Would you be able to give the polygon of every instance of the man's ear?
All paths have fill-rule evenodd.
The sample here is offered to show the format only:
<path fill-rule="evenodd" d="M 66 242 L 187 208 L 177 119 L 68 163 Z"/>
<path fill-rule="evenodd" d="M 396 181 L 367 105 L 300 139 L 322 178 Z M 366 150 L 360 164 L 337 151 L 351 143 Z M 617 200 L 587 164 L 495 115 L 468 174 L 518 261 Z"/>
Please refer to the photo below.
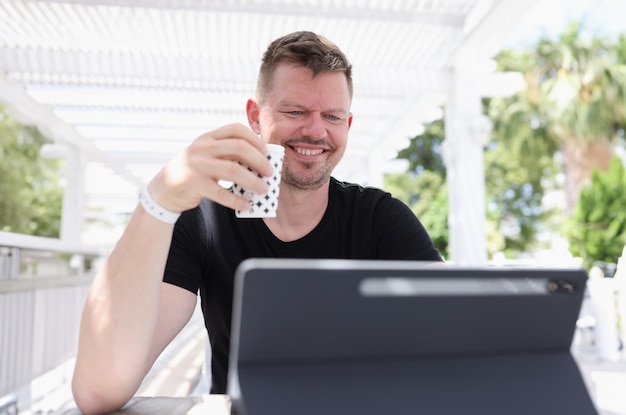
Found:
<path fill-rule="evenodd" d="M 246 111 L 250 128 L 257 134 L 260 134 L 259 113 L 259 108 L 257 103 L 255 99 L 250 98 L 247 102 L 246 107 Z"/>

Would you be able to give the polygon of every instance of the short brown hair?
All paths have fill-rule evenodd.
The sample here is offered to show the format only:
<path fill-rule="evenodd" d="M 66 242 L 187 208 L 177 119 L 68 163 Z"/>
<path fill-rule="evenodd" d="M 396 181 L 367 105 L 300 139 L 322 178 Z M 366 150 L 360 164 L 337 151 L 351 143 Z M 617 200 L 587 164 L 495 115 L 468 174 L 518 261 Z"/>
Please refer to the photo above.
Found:
<path fill-rule="evenodd" d="M 309 31 L 298 31 L 276 39 L 269 45 L 263 56 L 257 84 L 257 98 L 262 101 L 265 95 L 272 85 L 274 71 L 279 64 L 287 62 L 306 67 L 312 70 L 314 76 L 324 72 L 343 72 L 346 78 L 351 99 L 353 94 L 352 67 L 345 55 L 336 45 L 326 38 Z"/>

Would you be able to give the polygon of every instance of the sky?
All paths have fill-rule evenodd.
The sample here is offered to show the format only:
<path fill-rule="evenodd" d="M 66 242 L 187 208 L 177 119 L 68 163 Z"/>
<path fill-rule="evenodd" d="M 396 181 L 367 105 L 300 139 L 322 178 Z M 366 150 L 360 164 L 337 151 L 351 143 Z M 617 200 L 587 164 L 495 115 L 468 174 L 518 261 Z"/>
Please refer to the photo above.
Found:
<path fill-rule="evenodd" d="M 626 0 L 539 0 L 534 8 L 520 20 L 518 27 L 509 38 L 508 45 L 509 47 L 534 45 L 540 37 L 554 38 L 563 32 L 569 22 L 574 21 L 582 21 L 583 34 L 590 35 L 612 37 L 616 39 L 619 33 L 626 34 Z"/>

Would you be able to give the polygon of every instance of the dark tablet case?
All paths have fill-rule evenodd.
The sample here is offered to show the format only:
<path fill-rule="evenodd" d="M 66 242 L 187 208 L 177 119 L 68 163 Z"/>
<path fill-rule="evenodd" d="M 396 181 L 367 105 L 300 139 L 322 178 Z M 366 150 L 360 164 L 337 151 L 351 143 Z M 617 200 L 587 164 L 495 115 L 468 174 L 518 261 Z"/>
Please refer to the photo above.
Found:
<path fill-rule="evenodd" d="M 401 261 L 250 259 L 241 264 L 236 274 L 228 393 L 233 401 L 233 413 L 249 415 L 392 414 L 597 414 L 570 349 L 587 277 L 582 269 L 462 268 Z"/>

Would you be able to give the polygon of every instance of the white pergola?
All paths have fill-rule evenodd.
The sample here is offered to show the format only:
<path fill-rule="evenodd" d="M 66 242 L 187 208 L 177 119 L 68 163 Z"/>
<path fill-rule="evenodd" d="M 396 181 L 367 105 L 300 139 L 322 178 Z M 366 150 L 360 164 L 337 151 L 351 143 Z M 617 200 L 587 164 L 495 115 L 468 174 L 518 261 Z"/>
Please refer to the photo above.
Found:
<path fill-rule="evenodd" d="M 383 174 L 391 170 L 396 152 L 407 144 L 407 139 L 421 132 L 424 124 L 442 116 L 440 108 L 445 104 L 446 134 L 444 152 L 449 184 L 451 261 L 460 264 L 483 264 L 486 260 L 483 149 L 490 125 L 481 113 L 480 97 L 511 93 L 511 80 L 516 81 L 515 74 L 496 74 L 490 62 L 522 17 L 538 0 L 74 0 L 0 0 L 0 99 L 19 121 L 35 125 L 56 143 L 46 149 L 46 156 L 67 158 L 66 188 L 61 239 L 80 242 L 85 206 L 102 206 L 111 214 L 125 214 L 135 206 L 137 186 L 148 181 L 168 159 L 201 133 L 231 122 L 245 122 L 245 101 L 253 95 L 260 57 L 270 40 L 294 30 L 313 30 L 331 39 L 345 51 L 354 66 L 354 120 L 346 156 L 333 174 L 339 179 L 381 187 Z"/>

